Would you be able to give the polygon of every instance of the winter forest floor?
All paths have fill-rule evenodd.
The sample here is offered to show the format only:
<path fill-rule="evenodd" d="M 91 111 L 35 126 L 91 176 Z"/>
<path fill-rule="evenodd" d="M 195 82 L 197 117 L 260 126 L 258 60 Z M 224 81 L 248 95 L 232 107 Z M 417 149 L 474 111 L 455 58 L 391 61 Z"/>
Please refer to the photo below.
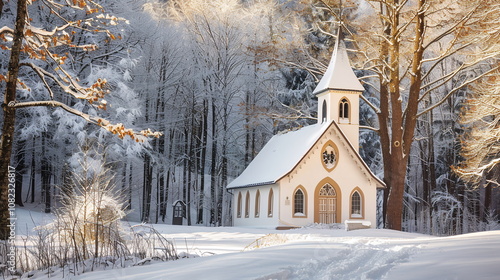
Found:
<path fill-rule="evenodd" d="M 64 279 L 195 279 L 256 279 L 260 280 L 275 279 L 499 279 L 500 271 L 500 231 L 492 231 L 446 237 L 438 237 L 380 229 L 375 229 L 348 231 L 317 225 L 299 229 L 284 231 L 229 227 L 214 227 L 154 225 L 155 228 L 175 244 L 179 254 L 192 256 L 175 261 L 158 262 L 132 267 L 95 271 Z M 50 221 L 52 216 L 18 208 L 18 235 L 33 234 L 32 225 Z M 50 279 L 60 279 L 65 278 L 55 270 Z M 46 279 L 43 273 L 37 273 L 32 279 Z"/>

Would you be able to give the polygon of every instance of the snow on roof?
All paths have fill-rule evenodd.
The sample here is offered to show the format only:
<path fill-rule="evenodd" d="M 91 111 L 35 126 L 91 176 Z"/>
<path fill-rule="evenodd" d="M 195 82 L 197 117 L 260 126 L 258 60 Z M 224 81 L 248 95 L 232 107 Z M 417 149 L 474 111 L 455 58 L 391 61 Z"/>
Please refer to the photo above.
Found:
<path fill-rule="evenodd" d="M 344 42 L 342 38 L 342 33 L 339 27 L 338 35 L 339 33 L 332 56 L 331 60 L 327 69 L 322 78 L 313 92 L 316 95 L 331 89 L 341 90 L 364 91 L 363 87 L 354 73 L 351 67 L 347 53 L 347 50 Z"/>
<path fill-rule="evenodd" d="M 322 124 L 316 124 L 304 127 L 298 130 L 279 134 L 274 136 L 264 147 L 239 177 L 232 181 L 227 187 L 228 189 L 240 187 L 246 187 L 272 184 L 290 172 L 321 136 L 331 123 L 327 122 Z"/>
<path fill-rule="evenodd" d="M 232 181 L 227 187 L 227 189 L 246 187 L 250 187 L 273 184 L 289 173 L 319 139 L 324 133 L 328 129 L 333 125 L 349 147 L 349 149 L 355 156 L 361 165 L 362 170 L 366 171 L 366 175 L 373 178 L 378 184 L 378 188 L 385 188 L 385 183 L 373 173 L 363 160 L 359 154 L 342 131 L 334 121 L 331 121 L 320 124 L 316 124 L 304 127 L 298 130 L 278 134 L 273 137 L 263 148 L 239 177 Z"/>

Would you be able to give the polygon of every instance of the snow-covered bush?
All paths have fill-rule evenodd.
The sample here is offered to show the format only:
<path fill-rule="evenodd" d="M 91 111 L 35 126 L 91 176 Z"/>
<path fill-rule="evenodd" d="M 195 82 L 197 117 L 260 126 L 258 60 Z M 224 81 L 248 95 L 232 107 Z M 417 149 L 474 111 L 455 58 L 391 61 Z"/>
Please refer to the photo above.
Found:
<path fill-rule="evenodd" d="M 116 189 L 114 183 L 114 175 L 106 162 L 105 149 L 90 148 L 94 142 L 88 142 L 87 146 L 82 147 L 80 151 L 72 156 L 70 164 L 73 170 L 72 176 L 61 188 L 61 207 L 55 211 L 55 218 L 52 223 L 37 228 L 38 236 L 28 236 L 17 255 L 17 264 L 18 272 L 30 277 L 33 273 L 44 273 L 50 275 L 62 275 L 71 274 L 76 275 L 94 270 L 145 264 L 150 261 L 163 261 L 179 259 L 174 245 L 152 227 L 144 225 L 138 225 L 127 228 L 121 220 L 125 215 L 126 205 L 122 195 Z"/>
<path fill-rule="evenodd" d="M 113 179 L 110 169 L 106 167 L 98 153 L 91 155 L 86 151 L 80 161 L 80 167 L 74 172 L 68 186 L 64 186 L 61 196 L 62 207 L 57 210 L 55 221 L 45 227 L 62 248 L 67 248 L 71 259 L 77 261 L 108 256 L 121 256 L 129 253 L 123 251 L 123 232 L 120 221 L 125 215 L 125 204 L 114 188 Z"/>

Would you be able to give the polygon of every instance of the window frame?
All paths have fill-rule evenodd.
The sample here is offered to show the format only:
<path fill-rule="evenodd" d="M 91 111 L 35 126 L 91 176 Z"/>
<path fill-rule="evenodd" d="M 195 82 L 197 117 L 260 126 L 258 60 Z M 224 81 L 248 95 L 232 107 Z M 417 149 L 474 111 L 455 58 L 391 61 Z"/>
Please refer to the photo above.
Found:
<path fill-rule="evenodd" d="M 357 188 L 353 189 L 349 197 L 349 218 L 354 219 L 364 219 L 365 216 L 364 211 L 364 201 L 365 201 L 363 193 L 359 187 L 355 187 Z M 359 215 L 358 213 L 354 213 L 354 203 L 353 198 L 356 193 L 358 194 L 359 198 Z"/>
<path fill-rule="evenodd" d="M 238 192 L 237 203 L 237 210 L 236 208 L 237 213 L 236 213 L 237 218 L 241 218 L 242 210 L 242 197 L 241 192 L 242 191 Z"/>
<path fill-rule="evenodd" d="M 339 123 L 350 123 L 351 121 L 350 114 L 351 113 L 350 106 L 350 102 L 348 98 L 346 97 L 342 97 L 339 102 L 339 112 L 338 117 Z"/>
<path fill-rule="evenodd" d="M 295 218 L 307 218 L 307 192 L 303 186 L 298 186 L 294 191 L 292 196 L 293 200 L 292 207 L 292 216 Z M 302 193 L 302 212 L 297 212 L 296 208 L 297 204 L 296 206 L 297 200 L 296 202 L 297 197 L 296 196 L 299 191 Z"/>
<path fill-rule="evenodd" d="M 260 190 L 258 190 L 256 191 L 255 202 L 254 217 L 259 218 L 260 216 Z"/>
<path fill-rule="evenodd" d="M 326 100 L 323 100 L 322 109 L 322 116 L 321 123 L 325 123 L 326 122 L 328 118 L 327 113 L 327 105 Z"/>
<path fill-rule="evenodd" d="M 250 195 L 249 191 L 247 191 L 245 199 L 245 218 L 249 218 L 250 210 Z"/>
<path fill-rule="evenodd" d="M 274 207 L 274 193 L 272 188 L 271 188 L 268 195 L 268 203 L 267 216 L 269 217 L 273 217 Z"/>

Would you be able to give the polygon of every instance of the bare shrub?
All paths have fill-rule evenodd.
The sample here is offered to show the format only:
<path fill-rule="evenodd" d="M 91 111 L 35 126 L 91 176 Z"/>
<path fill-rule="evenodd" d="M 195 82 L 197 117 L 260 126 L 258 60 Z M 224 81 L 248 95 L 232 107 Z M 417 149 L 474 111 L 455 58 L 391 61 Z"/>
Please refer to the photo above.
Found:
<path fill-rule="evenodd" d="M 104 153 L 90 152 L 86 150 L 80 160 L 78 168 L 74 169 L 71 180 L 61 188 L 61 207 L 55 211 L 55 218 L 52 223 L 37 228 L 37 235 L 25 238 L 23 247 L 18 245 L 17 266 L 20 271 L 27 272 L 28 277 L 41 273 L 47 275 L 62 274 L 63 278 L 67 274 L 75 275 L 94 270 L 143 264 L 153 260 L 164 261 L 178 259 L 174 245 L 164 237 L 151 226 L 139 225 L 125 229 L 121 220 L 125 215 L 126 206 L 122 195 L 114 189 L 114 176 L 109 168 L 104 164 L 105 160 Z"/>

